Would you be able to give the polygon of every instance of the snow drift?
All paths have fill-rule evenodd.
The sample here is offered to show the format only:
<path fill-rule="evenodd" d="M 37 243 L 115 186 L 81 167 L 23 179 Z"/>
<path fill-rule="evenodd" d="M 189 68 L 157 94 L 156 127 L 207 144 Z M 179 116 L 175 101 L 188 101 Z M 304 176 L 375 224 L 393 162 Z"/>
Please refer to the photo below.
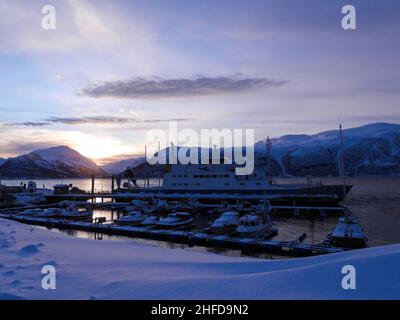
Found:
<path fill-rule="evenodd" d="M 129 240 L 107 241 L 98 241 L 72 238 L 59 234 L 10 221 L 0 219 L 0 299 L 400 299 L 400 245 L 390 245 L 309 258 L 277 260 L 260 260 L 252 258 L 237 258 L 179 249 L 169 249 L 139 244 Z M 45 290 L 41 288 L 41 270 L 44 265 L 53 265 L 57 272 L 57 290 Z M 356 268 L 356 290 L 342 290 L 342 266 L 351 264 Z"/>

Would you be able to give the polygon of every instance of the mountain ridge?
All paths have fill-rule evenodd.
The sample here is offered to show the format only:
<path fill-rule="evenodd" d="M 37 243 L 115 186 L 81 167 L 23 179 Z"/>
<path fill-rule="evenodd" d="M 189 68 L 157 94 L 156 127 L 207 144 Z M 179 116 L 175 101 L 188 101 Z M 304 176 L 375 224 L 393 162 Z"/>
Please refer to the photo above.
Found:
<path fill-rule="evenodd" d="M 59 146 L 46 149 L 35 150 L 29 153 L 14 158 L 10 158 L 0 165 L 0 175 L 4 178 L 19 178 L 23 177 L 30 178 L 85 178 L 93 175 L 100 176 L 107 174 L 101 169 L 91 160 L 83 156 L 78 152 L 67 146 Z"/>

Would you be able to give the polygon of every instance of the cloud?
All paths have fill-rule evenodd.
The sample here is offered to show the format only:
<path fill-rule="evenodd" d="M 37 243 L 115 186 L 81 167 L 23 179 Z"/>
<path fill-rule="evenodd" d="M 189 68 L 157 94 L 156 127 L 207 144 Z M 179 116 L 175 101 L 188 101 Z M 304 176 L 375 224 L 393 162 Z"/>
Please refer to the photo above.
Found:
<path fill-rule="evenodd" d="M 281 80 L 276 80 L 264 78 L 247 78 L 240 76 L 221 76 L 219 77 L 204 77 L 171 79 L 152 79 L 138 78 L 130 80 L 125 80 L 109 81 L 93 84 L 83 89 L 81 94 L 92 97 L 136 98 L 145 97 L 143 98 L 156 97 L 177 97 L 182 96 L 205 95 L 220 93 L 233 93 L 256 88 L 269 87 L 275 87 L 284 85 L 287 81 Z"/>
<path fill-rule="evenodd" d="M 13 127 L 22 126 L 33 127 L 37 127 L 46 126 L 50 124 L 51 123 L 45 122 L 21 122 L 17 123 L 6 123 L 2 125 L 5 127 Z"/>
<path fill-rule="evenodd" d="M 119 124 L 128 123 L 155 123 L 173 121 L 187 121 L 191 119 L 180 118 L 182 119 L 175 118 L 177 119 L 148 119 L 130 118 L 120 117 L 98 116 L 93 116 L 91 117 L 52 117 L 45 120 L 52 123 L 58 123 L 71 125 L 86 124 L 116 124 L 121 123 Z"/>
<path fill-rule="evenodd" d="M 30 127 L 37 127 L 46 126 L 54 124 L 76 125 L 91 124 L 113 124 L 136 123 L 161 123 L 171 121 L 187 121 L 192 120 L 187 118 L 181 118 L 159 119 L 150 119 L 128 118 L 122 117 L 100 116 L 86 116 L 84 117 L 51 117 L 44 120 L 46 122 L 24 122 L 6 123 L 1 126 L 6 127 L 19 127 L 23 126 Z"/>

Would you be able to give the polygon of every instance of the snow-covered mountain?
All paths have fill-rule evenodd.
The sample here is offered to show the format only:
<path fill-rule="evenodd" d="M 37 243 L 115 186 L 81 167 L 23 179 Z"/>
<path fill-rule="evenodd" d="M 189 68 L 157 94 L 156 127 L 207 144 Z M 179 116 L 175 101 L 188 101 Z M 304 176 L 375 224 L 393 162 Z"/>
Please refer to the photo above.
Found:
<path fill-rule="evenodd" d="M 360 127 L 343 130 L 345 172 L 349 175 L 400 175 L 400 125 L 384 123 L 375 123 Z M 279 174 L 296 175 L 335 175 L 339 174 L 340 144 L 340 137 L 339 130 L 331 130 L 312 135 L 287 135 L 272 140 L 272 153 L 275 160 L 279 165 Z M 255 151 L 264 154 L 266 153 L 266 148 L 265 141 L 261 141 L 255 144 Z"/>
<path fill-rule="evenodd" d="M 115 162 L 110 163 L 102 166 L 100 166 L 100 168 L 109 174 L 117 174 L 124 170 L 125 168 L 130 167 L 135 167 L 145 162 L 145 157 L 134 157 L 136 158 L 132 158 Z"/>
<path fill-rule="evenodd" d="M 312 135 L 288 135 L 272 139 L 272 156 L 271 167 L 274 176 L 304 176 L 308 175 L 319 176 L 339 176 L 340 149 L 340 137 L 339 130 L 331 130 Z M 362 176 L 381 175 L 400 175 L 400 125 L 384 123 L 375 123 L 360 127 L 343 130 L 344 146 L 344 158 L 346 175 Z M 265 140 L 255 144 L 256 164 L 266 167 L 266 145 Z M 153 175 L 163 170 L 151 170 L 151 165 L 146 164 L 136 167 L 137 175 L 143 175 L 155 171 Z M 161 151 L 166 152 L 167 148 Z"/>
<path fill-rule="evenodd" d="M 6 160 L 7 159 L 1 158 L 0 159 L 0 165 L 2 165 Z"/>
<path fill-rule="evenodd" d="M 30 178 L 44 178 L 89 177 L 93 174 L 97 176 L 105 175 L 104 171 L 99 168 L 93 161 L 83 156 L 76 151 L 66 146 L 60 146 L 47 149 L 39 150 L 17 157 L 6 160 L 0 167 L 0 175 L 4 178 L 19 178 L 23 177 Z"/>

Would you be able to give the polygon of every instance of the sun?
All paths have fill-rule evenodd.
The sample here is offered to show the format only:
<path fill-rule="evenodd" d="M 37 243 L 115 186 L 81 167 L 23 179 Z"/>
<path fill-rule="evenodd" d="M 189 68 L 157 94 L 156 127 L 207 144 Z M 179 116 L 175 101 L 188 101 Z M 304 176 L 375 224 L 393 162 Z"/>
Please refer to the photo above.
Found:
<path fill-rule="evenodd" d="M 95 161 L 101 159 L 123 154 L 130 154 L 134 153 L 131 146 L 124 145 L 119 141 L 115 139 L 103 137 L 98 137 L 81 133 L 76 133 L 71 137 L 73 148 L 84 156 L 89 158 Z"/>

